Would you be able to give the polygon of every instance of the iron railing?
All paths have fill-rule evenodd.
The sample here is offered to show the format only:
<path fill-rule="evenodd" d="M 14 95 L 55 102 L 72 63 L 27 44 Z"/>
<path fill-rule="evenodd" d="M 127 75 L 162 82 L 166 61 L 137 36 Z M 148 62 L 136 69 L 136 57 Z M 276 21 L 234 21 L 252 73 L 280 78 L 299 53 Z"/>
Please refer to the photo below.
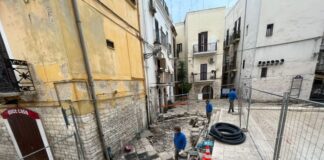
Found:
<path fill-rule="evenodd" d="M 223 49 L 225 50 L 229 48 L 229 38 L 225 38 L 223 44 Z"/>
<path fill-rule="evenodd" d="M 226 63 L 223 67 L 223 71 L 226 72 L 227 71 L 236 69 L 236 63 L 234 62 L 229 62 L 231 63 Z"/>
<path fill-rule="evenodd" d="M 206 72 L 202 73 L 192 73 L 193 81 L 196 82 L 208 81 L 215 80 L 216 78 L 216 72 Z"/>
<path fill-rule="evenodd" d="M 31 78 L 31 73 L 29 69 L 28 64 L 26 61 L 11 59 L 3 59 L 1 66 L 0 64 L 0 69 L 2 73 L 0 77 L 1 84 L 0 87 L 0 92 L 4 92 L 2 93 L 9 92 L 16 92 L 31 91 L 35 91 L 35 89 L 32 77 Z"/>
<path fill-rule="evenodd" d="M 194 55 L 198 55 L 206 53 L 208 53 L 212 52 L 212 53 L 216 52 L 217 48 L 217 43 L 215 42 L 216 43 L 201 44 L 197 44 L 193 45 L 193 51 Z"/>
<path fill-rule="evenodd" d="M 15 75 L 16 79 L 19 89 L 19 91 L 35 91 L 35 88 L 31 74 L 30 69 L 29 69 L 27 61 L 11 59 L 9 60 Z"/>

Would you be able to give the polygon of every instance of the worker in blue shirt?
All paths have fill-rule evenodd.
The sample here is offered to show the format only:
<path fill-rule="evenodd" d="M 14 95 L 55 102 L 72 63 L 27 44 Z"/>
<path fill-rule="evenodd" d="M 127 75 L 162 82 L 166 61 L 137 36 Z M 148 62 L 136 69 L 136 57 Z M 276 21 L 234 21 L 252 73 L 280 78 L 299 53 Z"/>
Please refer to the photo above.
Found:
<path fill-rule="evenodd" d="M 211 103 L 210 104 L 209 100 L 206 100 L 206 114 L 208 121 L 209 124 L 210 122 L 210 121 L 212 113 L 213 107 Z"/>
<path fill-rule="evenodd" d="M 232 89 L 231 90 L 228 95 L 229 102 L 230 104 L 229 108 L 228 113 L 232 112 L 230 111 L 234 112 L 234 102 L 236 98 L 237 100 L 237 94 L 235 89 L 234 88 Z"/>
<path fill-rule="evenodd" d="M 174 128 L 174 133 L 175 131 L 174 137 L 175 153 L 175 160 L 178 160 L 179 156 L 179 153 L 180 151 L 185 149 L 187 141 L 186 140 L 186 136 L 181 132 L 181 128 L 177 126 L 175 127 Z"/>

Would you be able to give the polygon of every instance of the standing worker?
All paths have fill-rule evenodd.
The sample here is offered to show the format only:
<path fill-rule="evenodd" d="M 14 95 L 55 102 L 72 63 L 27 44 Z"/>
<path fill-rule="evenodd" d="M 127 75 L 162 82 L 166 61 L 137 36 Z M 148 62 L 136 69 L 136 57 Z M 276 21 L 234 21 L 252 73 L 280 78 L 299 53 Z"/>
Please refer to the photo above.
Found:
<path fill-rule="evenodd" d="M 212 104 L 208 101 L 210 100 L 206 100 L 206 114 L 208 121 L 208 125 L 210 122 L 211 117 L 213 108 Z"/>
<path fill-rule="evenodd" d="M 237 99 L 237 94 L 235 89 L 234 88 L 232 89 L 231 90 L 228 95 L 229 102 L 230 104 L 229 108 L 228 113 L 232 112 L 230 111 L 234 112 L 234 100 Z"/>
<path fill-rule="evenodd" d="M 175 160 L 178 160 L 180 151 L 184 150 L 187 142 L 186 141 L 186 136 L 181 132 L 181 128 L 177 126 L 175 127 L 174 128 L 174 133 L 175 131 L 174 137 L 175 153 Z"/>

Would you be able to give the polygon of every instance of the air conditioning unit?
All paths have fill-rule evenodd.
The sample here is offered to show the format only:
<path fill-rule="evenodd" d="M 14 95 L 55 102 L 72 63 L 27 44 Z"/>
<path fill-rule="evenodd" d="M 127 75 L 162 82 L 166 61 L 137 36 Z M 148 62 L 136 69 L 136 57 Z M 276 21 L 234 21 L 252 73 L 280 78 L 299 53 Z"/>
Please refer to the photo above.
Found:
<path fill-rule="evenodd" d="M 208 60 L 210 64 L 211 64 L 215 63 L 214 58 L 209 58 L 209 60 Z"/>
<path fill-rule="evenodd" d="M 149 8 L 152 15 L 154 15 L 156 13 L 156 9 L 155 5 L 154 0 L 150 0 L 149 4 Z"/>

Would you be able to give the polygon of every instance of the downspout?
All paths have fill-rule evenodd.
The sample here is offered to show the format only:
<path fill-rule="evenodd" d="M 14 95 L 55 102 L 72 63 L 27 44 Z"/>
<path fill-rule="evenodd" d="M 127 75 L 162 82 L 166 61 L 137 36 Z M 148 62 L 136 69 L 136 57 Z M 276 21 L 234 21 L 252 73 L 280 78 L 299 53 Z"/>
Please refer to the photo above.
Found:
<path fill-rule="evenodd" d="M 142 31 L 140 17 L 140 10 L 139 12 L 140 7 L 138 5 L 137 9 L 138 21 L 140 39 L 141 43 L 140 48 L 141 46 L 141 52 L 143 52 L 142 57 L 141 55 L 142 61 L 142 66 L 144 73 L 145 82 L 144 89 L 146 93 L 145 95 L 145 99 L 146 107 L 145 106 L 146 112 L 146 121 L 147 126 L 146 126 L 149 130 L 151 121 L 150 119 L 149 112 L 150 105 L 149 101 L 150 101 L 149 83 L 147 67 L 147 61 L 144 56 L 144 55 L 146 51 L 144 40 L 145 40 L 146 40 L 147 36 L 145 31 L 144 36 L 145 39 L 142 38 L 141 36 Z M 142 9 L 144 26 L 143 29 L 145 30 L 146 26 L 145 19 L 144 1 L 143 0 L 141 1 Z M 138 3 L 139 5 L 141 4 L 139 3 Z"/>
<path fill-rule="evenodd" d="M 105 155 L 105 159 L 108 160 L 110 159 L 109 156 L 108 152 L 106 150 L 105 141 L 102 126 L 99 115 L 98 107 L 94 83 L 93 76 L 91 70 L 88 56 L 88 52 L 86 46 L 83 34 L 83 31 L 80 16 L 78 8 L 78 4 L 77 1 L 79 0 L 72 0 L 73 10 L 74 13 L 77 26 L 78 34 L 82 51 L 82 54 L 86 71 L 90 88 L 90 92 L 91 98 L 93 105 L 94 109 L 94 113 L 98 129 L 100 144 L 101 144 L 101 148 Z"/>
<path fill-rule="evenodd" d="M 240 70 L 238 82 L 238 89 L 241 90 L 241 83 L 240 85 L 241 81 L 242 67 L 241 67 L 243 62 L 243 58 L 244 42 L 245 37 L 246 19 L 247 4 L 247 0 L 245 0 L 245 4 L 244 17 L 243 27 L 242 38 L 241 54 L 240 55 Z M 237 92 L 240 93 L 240 91 Z M 241 96 L 240 94 L 239 96 Z"/>

